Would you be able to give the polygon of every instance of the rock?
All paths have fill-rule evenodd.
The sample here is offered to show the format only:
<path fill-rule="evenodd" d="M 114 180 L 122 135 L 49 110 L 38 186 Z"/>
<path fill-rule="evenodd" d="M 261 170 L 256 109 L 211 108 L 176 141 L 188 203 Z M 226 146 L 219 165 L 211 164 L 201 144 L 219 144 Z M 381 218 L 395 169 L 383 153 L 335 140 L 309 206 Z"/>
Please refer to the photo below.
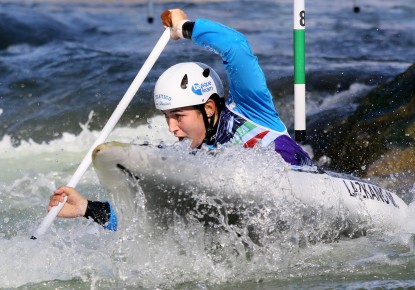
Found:
<path fill-rule="evenodd" d="M 352 114 L 346 117 L 335 117 L 335 114 L 329 114 L 332 119 L 325 119 L 314 123 L 311 128 L 307 124 L 307 131 L 311 132 L 309 141 L 314 150 L 315 159 L 325 156 L 331 159 L 330 169 L 352 173 L 361 176 L 367 175 L 369 168 L 372 175 L 375 171 L 374 167 L 380 169 L 382 160 L 391 165 L 384 165 L 391 170 L 395 165 L 395 170 L 399 170 L 405 163 L 405 156 L 412 153 L 415 147 L 415 65 L 411 65 L 404 73 L 397 76 L 391 81 L 376 87 L 361 99 L 359 106 Z M 324 120 L 324 125 L 320 122 Z"/>
<path fill-rule="evenodd" d="M 404 172 L 411 173 L 415 174 L 415 148 L 404 148 L 406 149 L 393 148 L 384 154 L 377 160 L 370 165 L 367 171 L 367 176 L 376 176 L 387 175 L 400 172 Z"/>

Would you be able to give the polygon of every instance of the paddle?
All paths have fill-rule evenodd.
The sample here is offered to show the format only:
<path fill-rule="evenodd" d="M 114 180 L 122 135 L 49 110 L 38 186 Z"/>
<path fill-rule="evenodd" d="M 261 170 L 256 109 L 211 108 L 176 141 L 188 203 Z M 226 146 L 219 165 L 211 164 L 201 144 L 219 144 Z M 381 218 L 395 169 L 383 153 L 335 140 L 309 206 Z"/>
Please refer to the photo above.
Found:
<path fill-rule="evenodd" d="M 70 187 L 75 187 L 88 168 L 92 161 L 92 157 L 91 156 L 94 148 L 105 141 L 117 123 L 133 98 L 144 80 L 170 39 L 170 29 L 165 29 L 165 30 L 148 57 L 118 105 L 93 145 L 85 156 L 67 185 Z M 36 239 L 40 236 L 43 235 L 52 223 L 64 205 L 68 197 L 65 197 L 64 201 L 58 204 L 59 205 L 52 208 L 42 222 L 31 239 Z"/>

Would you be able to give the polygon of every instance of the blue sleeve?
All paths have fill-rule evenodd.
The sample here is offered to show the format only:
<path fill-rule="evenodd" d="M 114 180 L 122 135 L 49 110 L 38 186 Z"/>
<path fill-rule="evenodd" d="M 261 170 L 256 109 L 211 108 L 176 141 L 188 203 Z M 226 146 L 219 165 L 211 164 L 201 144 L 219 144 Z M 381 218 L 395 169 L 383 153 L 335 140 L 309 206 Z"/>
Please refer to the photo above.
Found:
<path fill-rule="evenodd" d="M 197 45 L 209 48 L 221 56 L 224 64 L 228 79 L 229 85 L 229 92 L 227 104 L 234 103 L 233 110 L 257 124 L 279 132 L 285 132 L 286 128 L 280 119 L 272 101 L 272 97 L 267 86 L 265 77 L 256 57 L 253 53 L 247 40 L 244 35 L 234 30 L 219 23 L 204 19 L 199 19 L 195 21 L 192 36 L 192 41 Z"/>
<path fill-rule="evenodd" d="M 109 219 L 108 221 L 104 226 L 105 229 L 113 231 L 117 231 L 118 223 L 118 222 L 115 211 L 110 203 L 107 201 L 108 205 L 109 203 L 110 211 Z"/>

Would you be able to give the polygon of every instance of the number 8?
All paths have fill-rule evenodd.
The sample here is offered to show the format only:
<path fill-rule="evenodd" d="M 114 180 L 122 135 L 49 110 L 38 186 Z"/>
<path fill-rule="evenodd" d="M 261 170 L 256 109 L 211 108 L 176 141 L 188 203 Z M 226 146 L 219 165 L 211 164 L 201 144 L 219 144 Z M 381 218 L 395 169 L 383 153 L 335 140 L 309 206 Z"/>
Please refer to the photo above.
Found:
<path fill-rule="evenodd" d="M 303 10 L 299 13 L 300 19 L 300 24 L 301 26 L 305 26 L 305 11 Z"/>

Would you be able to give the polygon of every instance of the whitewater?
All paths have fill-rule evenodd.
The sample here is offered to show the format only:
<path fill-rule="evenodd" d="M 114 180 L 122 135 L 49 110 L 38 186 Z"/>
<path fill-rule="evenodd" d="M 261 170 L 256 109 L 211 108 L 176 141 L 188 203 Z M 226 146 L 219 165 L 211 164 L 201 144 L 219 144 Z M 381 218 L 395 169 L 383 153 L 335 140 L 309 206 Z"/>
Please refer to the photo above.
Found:
<path fill-rule="evenodd" d="M 153 25 L 147 24 L 147 4 L 143 1 L 103 2 L 63 1 L 1 1 L 0 6 L 0 236 L 0 289 L 18 288 L 53 289 L 59 288 L 124 289 L 306 289 L 404 288 L 414 287 L 415 283 L 413 272 L 415 261 L 415 210 L 412 202 L 415 191 L 415 171 L 405 172 L 405 179 L 400 172 L 369 178 L 374 182 L 393 191 L 405 192 L 405 200 L 411 205 L 405 231 L 382 231 L 375 229 L 358 238 L 346 238 L 330 242 L 305 242 L 301 234 L 313 230 L 308 227 L 301 233 L 300 221 L 294 219 L 304 206 L 300 204 L 294 210 L 281 204 L 278 212 L 268 205 L 257 206 L 264 213 L 282 215 L 298 223 L 297 230 L 287 231 L 280 235 L 270 235 L 265 247 L 253 247 L 251 256 L 247 258 L 243 241 L 231 233 L 207 232 L 200 224 L 185 222 L 178 217 L 168 229 L 153 228 L 150 218 L 146 213 L 144 197 L 137 191 L 135 217 L 128 226 L 115 233 L 106 230 L 86 219 L 57 219 L 43 238 L 35 241 L 29 239 L 46 214 L 49 197 L 55 188 L 68 182 L 162 32 L 156 17 Z M 353 1 L 334 3 L 321 0 L 307 3 L 307 76 L 328 79 L 328 88 L 316 85 L 307 92 L 307 113 L 310 118 L 333 108 L 341 108 L 341 113 L 348 114 L 357 108 L 359 98 L 379 84 L 406 70 L 415 60 L 413 32 L 415 7 L 412 1 L 357 1 L 361 9 L 359 14 L 353 13 Z M 288 93 L 292 87 L 292 1 L 185 1 L 172 3 L 161 1 L 154 4 L 155 14 L 173 6 L 184 8 L 192 18 L 203 17 L 219 21 L 236 28 L 247 35 L 271 85 L 277 84 L 278 97 L 275 102 L 281 117 L 291 130 L 293 126 L 292 94 Z M 129 108 L 108 140 L 132 143 L 172 144 L 176 141 L 167 130 L 164 118 L 153 108 L 152 89 L 159 74 L 167 67 L 181 61 L 195 60 L 209 63 L 223 73 L 218 57 L 184 43 L 169 43 Z M 94 170 L 90 167 L 79 183 L 78 189 L 91 200 L 107 200 L 109 195 L 100 183 Z M 315 221 L 313 231 L 331 222 L 322 217 Z"/>

